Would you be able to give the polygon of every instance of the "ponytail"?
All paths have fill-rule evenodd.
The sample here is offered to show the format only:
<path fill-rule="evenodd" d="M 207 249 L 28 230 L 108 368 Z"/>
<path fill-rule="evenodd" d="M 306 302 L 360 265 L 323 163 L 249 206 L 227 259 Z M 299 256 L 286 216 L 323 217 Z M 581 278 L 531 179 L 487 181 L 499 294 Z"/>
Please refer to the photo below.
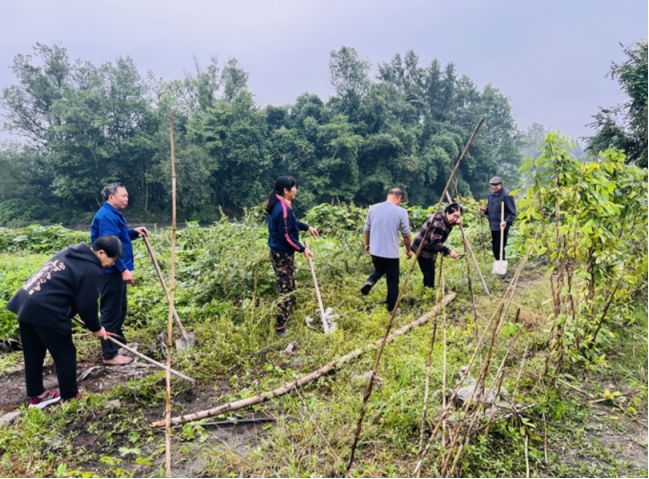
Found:
<path fill-rule="evenodd" d="M 278 200 L 276 196 L 284 196 L 284 189 L 290 189 L 296 186 L 296 180 L 291 176 L 281 176 L 277 178 L 274 189 L 272 189 L 269 193 L 268 199 L 265 208 L 265 210 L 269 215 L 272 214 L 273 209 Z"/>

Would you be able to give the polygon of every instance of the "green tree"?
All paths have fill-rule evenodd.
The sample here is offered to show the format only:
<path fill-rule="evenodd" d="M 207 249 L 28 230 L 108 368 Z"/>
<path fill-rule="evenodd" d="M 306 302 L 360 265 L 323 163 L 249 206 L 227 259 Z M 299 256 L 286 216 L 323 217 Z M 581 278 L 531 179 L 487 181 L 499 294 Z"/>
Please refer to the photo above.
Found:
<path fill-rule="evenodd" d="M 587 150 L 594 153 L 610 148 L 622 149 L 626 154 L 627 161 L 636 163 L 642 167 L 647 167 L 647 120 L 648 114 L 647 105 L 648 99 L 647 95 L 648 55 L 647 39 L 644 39 L 631 46 L 622 46 L 627 57 L 626 61 L 620 64 L 613 62 L 608 76 L 612 79 L 617 80 L 622 90 L 627 97 L 626 101 L 616 106 L 608 108 L 602 108 L 594 117 L 595 121 L 589 125 L 597 129 L 597 133 L 589 139 Z"/>

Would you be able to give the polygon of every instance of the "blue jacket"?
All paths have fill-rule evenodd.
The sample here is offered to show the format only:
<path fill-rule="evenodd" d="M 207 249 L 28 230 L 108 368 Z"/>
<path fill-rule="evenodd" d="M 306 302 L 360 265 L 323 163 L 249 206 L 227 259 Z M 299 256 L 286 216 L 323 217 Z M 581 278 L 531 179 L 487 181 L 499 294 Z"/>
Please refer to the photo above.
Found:
<path fill-rule="evenodd" d="M 308 225 L 298 220 L 289 203 L 283 198 L 278 196 L 278 200 L 268 218 L 268 227 L 269 233 L 268 244 L 272 252 L 303 252 L 306 247 L 299 242 L 299 230 L 305 231 L 308 230 Z"/>
<path fill-rule="evenodd" d="M 140 235 L 132 229 L 128 229 L 126 221 L 122 213 L 108 203 L 105 203 L 94 216 L 91 229 L 91 243 L 104 235 L 113 235 L 119 238 L 123 246 L 124 254 L 122 258 L 118 259 L 113 267 L 101 270 L 105 274 L 109 274 L 115 272 L 122 272 L 127 269 L 133 272 L 134 268 L 133 250 L 131 241 Z"/>
<path fill-rule="evenodd" d="M 488 197 L 487 211 L 485 213 L 488 217 L 491 232 L 500 230 L 501 214 L 501 202 L 505 204 L 504 213 L 504 219 L 507 224 L 507 227 L 510 227 L 516 217 L 516 210 L 514 200 L 510 195 L 509 191 L 503 187 L 497 192 L 491 192 Z"/>

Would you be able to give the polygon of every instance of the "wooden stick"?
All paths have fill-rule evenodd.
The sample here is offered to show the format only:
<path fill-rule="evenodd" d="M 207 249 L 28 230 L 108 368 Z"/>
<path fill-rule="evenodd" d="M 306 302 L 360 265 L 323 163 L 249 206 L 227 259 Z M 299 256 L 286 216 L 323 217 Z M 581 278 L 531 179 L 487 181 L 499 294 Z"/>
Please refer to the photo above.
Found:
<path fill-rule="evenodd" d="M 528 448 L 529 440 L 529 436 L 526 432 L 525 437 L 525 451 L 526 471 L 526 478 L 530 477 L 529 456 Z"/>
<path fill-rule="evenodd" d="M 326 319 L 323 305 L 315 273 L 315 271 L 311 257 L 307 257 L 310 268 L 315 288 L 317 298 L 321 314 L 321 319 L 323 326 L 324 333 L 328 335 L 329 329 L 327 319 Z"/>
<path fill-rule="evenodd" d="M 385 345 L 396 316 L 400 303 L 420 254 L 424 248 L 419 248 L 408 273 L 400 290 L 388 324 L 380 347 L 376 357 L 368 385 L 364 395 L 363 402 L 359 416 L 350 453 L 350 458 L 345 473 L 346 477 L 350 477 L 355 453 L 360 437 L 362 429 L 362 424 L 367 410 L 367 406 L 372 393 L 375 378 L 382 356 Z M 483 117 L 476 127 L 468 141 L 462 153 L 458 159 L 443 191 L 437 206 L 435 214 L 439 212 L 442 202 L 442 198 L 447 191 L 456 174 L 463 159 L 484 121 Z"/>
<path fill-rule="evenodd" d="M 201 419 L 221 414 L 263 402 L 272 398 L 280 396 L 315 380 L 332 371 L 342 364 L 380 346 L 382 338 L 363 347 L 355 350 L 301 378 L 271 391 L 206 410 L 191 414 L 176 417 L 171 419 L 172 424 L 176 425 Z M 387 338 L 389 342 L 411 330 L 426 323 L 438 313 L 438 308 L 434 308 L 432 311 L 412 322 L 395 331 Z M 442 300 L 442 304 L 448 304 L 456 297 L 456 293 L 450 293 Z M 164 421 L 153 422 L 152 427 L 159 427 L 164 426 Z"/>
<path fill-rule="evenodd" d="M 136 350 L 124 344 L 110 336 L 108 336 L 108 340 L 111 341 L 120 347 L 131 353 L 152 364 L 164 370 L 169 369 L 165 365 L 148 357 Z M 188 381 L 192 383 L 196 383 L 196 380 L 181 373 L 172 369 L 170 369 L 171 374 L 173 374 L 180 378 Z M 85 327 L 86 326 L 84 322 L 77 318 L 71 318 L 75 321 Z"/>
<path fill-rule="evenodd" d="M 168 304 L 172 305 L 172 302 L 169 291 L 167 288 L 165 280 L 162 274 L 161 269 L 158 262 L 155 254 L 152 248 L 149 240 L 147 236 L 143 236 L 144 241 L 149 253 L 151 257 L 159 279 L 165 294 Z M 172 306 L 173 315 L 180 330 L 181 334 L 187 343 L 189 343 L 189 339 L 185 329 L 183 326 L 181 321 L 174 306 Z"/>
<path fill-rule="evenodd" d="M 490 300 L 492 298 L 487 286 L 476 258 L 463 228 L 463 225 L 460 223 L 459 225 L 463 241 L 463 242 L 471 257 L 478 274 L 481 281 L 486 294 Z M 447 190 L 446 194 L 449 202 L 453 202 Z"/>
<path fill-rule="evenodd" d="M 169 308 L 167 342 L 167 360 L 166 383 L 165 431 L 166 471 L 166 477 L 172 477 L 171 462 L 171 378 L 170 373 L 172 349 L 173 319 L 175 310 L 174 306 L 175 284 L 175 258 L 176 236 L 176 183 L 175 160 L 175 151 L 173 125 L 173 111 L 170 110 L 169 126 L 170 130 L 171 166 L 172 188 L 172 232 L 171 255 L 171 269 L 170 292 L 168 295 Z"/>

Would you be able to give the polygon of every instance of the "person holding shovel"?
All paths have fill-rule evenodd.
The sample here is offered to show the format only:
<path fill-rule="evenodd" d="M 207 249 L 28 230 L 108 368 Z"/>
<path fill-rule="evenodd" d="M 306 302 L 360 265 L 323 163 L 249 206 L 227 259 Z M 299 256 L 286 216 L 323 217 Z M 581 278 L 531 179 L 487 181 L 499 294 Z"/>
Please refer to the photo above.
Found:
<path fill-rule="evenodd" d="M 435 288 L 435 265 L 438 253 L 442 253 L 445 256 L 449 256 L 454 259 L 461 258 L 462 256 L 444 245 L 454 226 L 461 223 L 462 208 L 456 203 L 451 203 L 442 211 L 430 216 L 423 225 L 415 237 L 412 243 L 412 251 L 416 253 L 421 249 L 417 258 L 418 263 L 422 272 L 424 287 Z"/>
<path fill-rule="evenodd" d="M 141 235 L 148 236 L 148 230 L 144 227 L 129 229 L 122 212 L 128 205 L 129 198 L 128 193 L 123 184 L 115 182 L 108 185 L 101 191 L 105 202 L 94 216 L 91 229 L 91 242 L 104 235 L 113 235 L 119 237 L 125 254 L 112 265 L 103 271 L 104 276 L 101 292 L 100 308 L 101 312 L 101 320 L 106 330 L 124 338 L 123 327 L 127 312 L 127 285 L 134 285 L 134 278 L 132 272 L 134 268 L 132 241 Z M 102 341 L 103 363 L 107 365 L 124 365 L 132 362 L 133 358 L 118 354 L 118 346 L 110 341 Z"/>
<path fill-rule="evenodd" d="M 371 255 L 374 270 L 360 290 L 363 295 L 368 295 L 371 289 L 382 276 L 386 275 L 387 289 L 387 306 L 388 312 L 393 312 L 399 293 L 399 240 L 398 235 L 400 231 L 404 241 L 408 260 L 412 257 L 409 221 L 407 211 L 400 205 L 404 197 L 404 192 L 399 188 L 394 188 L 389 191 L 386 201 L 374 205 L 369 209 L 364 227 L 365 239 L 365 251 Z"/>
<path fill-rule="evenodd" d="M 320 236 L 315 228 L 297 219 L 292 207 L 292 202 L 295 198 L 297 193 L 296 180 L 290 176 L 280 176 L 276 181 L 274 188 L 270 191 L 265 209 L 268 214 L 268 244 L 270 248 L 270 258 L 276 277 L 278 293 L 278 299 L 275 329 L 277 334 L 281 335 L 286 332 L 286 325 L 289 319 L 291 309 L 295 301 L 294 255 L 296 251 L 304 254 L 307 259 L 312 257 L 312 251 L 299 241 L 299 231 L 308 231 L 312 237 Z"/>
<path fill-rule="evenodd" d="M 56 402 L 80 398 L 76 377 L 76 350 L 72 337 L 72 318 L 78 313 L 95 337 L 107 341 L 109 335 L 99 321 L 97 301 L 103 281 L 102 268 L 110 268 L 123 254 L 123 248 L 119 238 L 107 235 L 99 238 L 91 246 L 82 242 L 58 252 L 15 293 L 6 305 L 7 309 L 18 316 L 25 366 L 26 387 L 29 398 L 29 407 L 41 409 Z M 59 391 L 48 391 L 43 384 L 43 365 L 47 350 L 52 355 L 56 368 Z"/>
<path fill-rule="evenodd" d="M 505 261 L 505 253 L 504 249 L 507 244 L 508 232 L 516 216 L 516 210 L 514 200 L 509 191 L 503 187 L 501 177 L 495 176 L 490 180 L 491 192 L 488 197 L 488 201 L 487 208 L 479 208 L 479 212 L 487 215 L 492 236 L 492 249 L 494 257 L 496 261 Z M 501 231 L 503 236 L 503 257 L 500 259 L 500 253 Z M 502 203 L 504 203 L 504 221 L 501 221 L 502 215 Z"/>

